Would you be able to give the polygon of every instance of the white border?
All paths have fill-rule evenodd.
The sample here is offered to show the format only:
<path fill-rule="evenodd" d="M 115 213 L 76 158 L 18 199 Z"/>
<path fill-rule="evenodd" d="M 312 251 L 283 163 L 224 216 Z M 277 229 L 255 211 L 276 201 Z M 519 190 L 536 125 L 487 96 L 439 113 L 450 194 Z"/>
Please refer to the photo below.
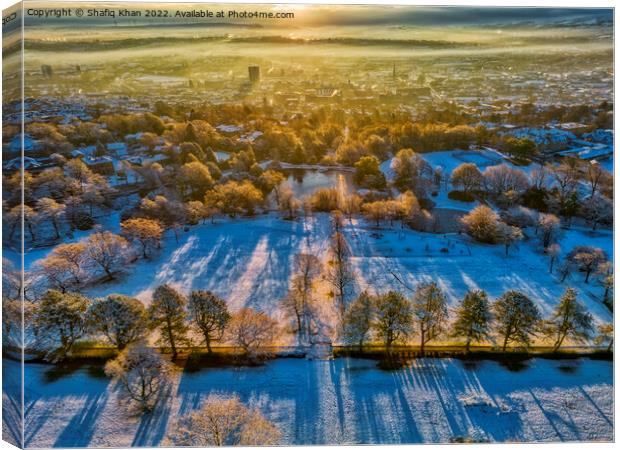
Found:
<path fill-rule="evenodd" d="M 451 0 L 447 1 L 435 0 L 410 1 L 396 0 L 334 0 L 289 0 L 280 2 L 264 0 L 224 0 L 216 1 L 194 0 L 166 0 L 165 3 L 180 3 L 253 4 L 288 4 L 302 4 L 383 5 L 434 6 L 475 6 L 498 7 L 566 7 L 570 8 L 589 7 L 615 7 L 615 2 L 611 0 L 529 0 L 511 1 L 505 2 L 501 0 Z M 539 444 L 527 443 L 529 444 L 465 444 L 465 448 L 497 450 L 516 447 L 521 448 L 528 446 L 542 446 L 546 449 L 553 450 L 563 450 L 569 447 L 573 449 L 611 449 L 616 447 L 614 443 L 561 443 Z M 378 445 L 372 446 L 378 450 L 409 449 L 419 448 L 421 444 L 416 445 Z M 353 450 L 360 446 L 307 446 L 314 449 L 327 450 L 337 448 L 345 450 Z M 618 409 L 618 390 L 614 388 L 614 425 L 617 425 Z M 439 449 L 454 449 L 455 445 L 439 444 L 423 444 Z M 18 2 L 14 0 L 0 0 L 2 10 Z M 618 251 L 620 245 L 616 239 L 614 243 L 614 250 L 615 258 L 614 265 L 618 267 L 617 260 Z M 4 441 L 0 441 L 0 450 L 7 450 L 16 448 Z M 616 57 L 616 49 L 614 49 L 614 75 L 618 74 L 619 65 Z M 619 224 L 620 208 L 615 208 L 614 215 L 614 223 Z M 618 115 L 614 113 L 614 130 L 620 130 Z M 614 195 L 617 196 L 619 183 L 618 177 L 614 177 Z M 159 3 L 152 0 L 128 0 L 127 3 L 133 2 L 146 3 Z M 618 25 L 614 9 L 614 35 L 617 35 Z M 89 0 L 84 2 L 92 3 L 97 2 L 106 3 L 106 0 Z M 617 76 L 614 76 L 614 92 L 617 92 Z M 25 0 L 24 3 L 35 2 L 46 3 L 41 0 Z M 282 449 L 295 449 L 300 447 L 275 447 Z M 616 370 L 614 370 L 614 387 L 616 382 Z M 618 324 L 617 318 L 614 318 L 616 329 Z M 614 273 L 619 273 L 616 267 Z"/>

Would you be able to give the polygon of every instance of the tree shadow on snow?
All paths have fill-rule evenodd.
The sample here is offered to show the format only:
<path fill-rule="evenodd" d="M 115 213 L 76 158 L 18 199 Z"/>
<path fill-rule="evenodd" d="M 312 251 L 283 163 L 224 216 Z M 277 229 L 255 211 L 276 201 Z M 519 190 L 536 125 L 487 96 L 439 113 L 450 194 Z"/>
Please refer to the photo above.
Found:
<path fill-rule="evenodd" d="M 157 447 L 165 437 L 172 406 L 172 401 L 171 397 L 173 388 L 172 384 L 168 384 L 160 393 L 153 411 L 142 414 L 139 425 L 131 445 L 142 447 Z"/>
<path fill-rule="evenodd" d="M 54 447 L 88 447 L 93 436 L 96 426 L 99 422 L 99 417 L 105 407 L 109 397 L 107 392 L 90 395 L 87 397 L 81 410 L 75 414 L 53 444 Z"/>

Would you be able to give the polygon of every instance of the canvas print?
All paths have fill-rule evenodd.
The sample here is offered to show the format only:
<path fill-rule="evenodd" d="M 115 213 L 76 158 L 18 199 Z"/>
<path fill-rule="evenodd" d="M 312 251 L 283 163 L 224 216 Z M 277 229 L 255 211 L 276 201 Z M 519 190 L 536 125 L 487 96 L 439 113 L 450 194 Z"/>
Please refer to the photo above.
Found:
<path fill-rule="evenodd" d="M 2 198 L 2 438 L 17 447 L 113 447 L 564 442 L 610 442 L 614 440 L 613 107 L 613 9 L 416 6 L 25 1 L 3 11 Z"/>

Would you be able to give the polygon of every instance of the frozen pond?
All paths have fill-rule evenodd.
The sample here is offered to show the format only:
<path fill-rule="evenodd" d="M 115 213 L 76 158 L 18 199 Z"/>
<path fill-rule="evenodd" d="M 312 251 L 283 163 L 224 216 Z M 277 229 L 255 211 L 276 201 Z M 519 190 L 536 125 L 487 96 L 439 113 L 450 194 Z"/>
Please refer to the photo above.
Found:
<path fill-rule="evenodd" d="M 411 368 L 389 372 L 378 370 L 375 361 L 342 358 L 331 361 L 309 361 L 301 359 L 279 359 L 258 368 L 212 368 L 179 373 L 169 391 L 172 397 L 161 404 L 153 414 L 141 417 L 129 417 L 118 404 L 118 393 L 110 381 L 91 368 L 82 367 L 55 378 L 52 366 L 33 364 L 26 365 L 27 447 L 158 446 L 178 416 L 199 407 L 208 394 L 239 395 L 242 401 L 257 407 L 283 431 L 285 444 L 330 444 L 447 442 L 456 437 L 468 436 L 476 439 L 496 441 L 582 441 L 613 439 L 613 371 L 611 362 L 585 359 L 561 360 L 531 359 L 518 371 L 512 371 L 496 362 L 486 361 L 471 363 L 447 359 L 418 360 Z M 8 382 L 16 383 L 18 363 L 5 360 L 4 375 Z M 15 415 L 4 396 L 5 424 Z"/>
<path fill-rule="evenodd" d="M 345 172 L 331 170 L 323 171 L 295 169 L 282 170 L 288 177 L 286 181 L 290 186 L 296 198 L 301 198 L 310 195 L 319 189 L 326 188 L 337 188 L 343 193 L 347 193 L 355 191 L 352 179 L 352 174 Z"/>

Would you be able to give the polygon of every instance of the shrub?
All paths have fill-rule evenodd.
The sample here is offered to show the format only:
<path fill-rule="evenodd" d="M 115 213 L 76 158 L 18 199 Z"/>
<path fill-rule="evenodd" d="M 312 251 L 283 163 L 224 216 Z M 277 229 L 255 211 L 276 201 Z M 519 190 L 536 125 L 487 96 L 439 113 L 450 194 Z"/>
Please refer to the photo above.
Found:
<path fill-rule="evenodd" d="M 95 223 L 92 217 L 86 213 L 81 212 L 76 215 L 75 222 L 77 230 L 86 231 L 92 229 Z"/>
<path fill-rule="evenodd" d="M 453 190 L 448 193 L 448 198 L 452 200 L 455 200 L 465 202 L 471 202 L 475 201 L 475 200 L 474 196 L 470 193 L 462 191 Z"/>

